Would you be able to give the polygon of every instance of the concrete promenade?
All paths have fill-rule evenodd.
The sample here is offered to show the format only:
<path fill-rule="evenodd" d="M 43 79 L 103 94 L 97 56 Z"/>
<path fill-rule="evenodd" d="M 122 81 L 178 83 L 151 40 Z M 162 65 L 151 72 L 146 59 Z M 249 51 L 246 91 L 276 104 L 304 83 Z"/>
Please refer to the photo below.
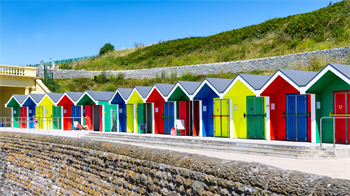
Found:
<path fill-rule="evenodd" d="M 163 146 L 158 146 L 134 143 L 131 144 L 144 147 L 171 150 L 180 152 L 184 152 L 203 155 L 222 159 L 243 161 L 250 162 L 257 162 L 281 168 L 315 174 L 328 176 L 336 178 L 346 179 L 350 180 L 350 158 L 322 159 L 295 159 L 279 157 L 264 156 L 256 155 L 244 154 L 240 154 L 224 152 L 217 152 L 204 150 L 192 149 L 175 148 Z M 0 131 L 13 132 L 33 133 L 38 134 L 57 135 L 61 136 L 76 137 L 82 137 L 90 132 L 88 131 L 68 131 L 46 130 L 33 130 L 11 129 L 4 129 L 0 128 Z M 258 142 L 267 142 L 276 144 L 280 145 L 286 142 L 278 141 L 263 141 L 259 140 Z M 349 149 L 350 151 L 350 145 L 337 145 L 336 148 Z M 302 143 L 307 146 L 314 145 L 318 145 L 320 144 Z M 294 145 L 300 145 L 300 142 L 295 142 Z M 161 135 L 158 137 L 170 137 Z M 287 145 L 292 145 L 289 141 Z M 124 133 L 114 133 L 117 134 L 126 134 Z M 226 140 L 223 138 L 217 138 L 219 139 Z M 244 142 L 244 139 L 239 141 Z M 124 144 L 130 144 L 129 142 Z M 124 143 L 122 142 L 116 142 L 119 143 Z"/>

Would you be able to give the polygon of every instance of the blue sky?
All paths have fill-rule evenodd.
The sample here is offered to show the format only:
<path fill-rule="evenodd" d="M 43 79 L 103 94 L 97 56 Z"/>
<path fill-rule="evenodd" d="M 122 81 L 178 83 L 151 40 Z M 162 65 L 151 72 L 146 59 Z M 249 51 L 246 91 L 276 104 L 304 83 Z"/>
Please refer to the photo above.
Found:
<path fill-rule="evenodd" d="M 0 64 L 11 65 L 17 65 L 38 64 L 42 59 L 46 62 L 51 59 L 58 60 L 94 55 L 98 54 L 99 50 L 104 44 L 109 42 L 117 48 L 132 48 L 135 42 L 141 42 L 146 45 L 162 41 L 193 36 L 207 36 L 230 30 L 263 22 L 269 19 L 308 12 L 327 6 L 330 0 L 276 0 L 270 1 L 266 0 L 200 1 L 115 1 L 111 0 L 107 1 L 70 1 L 66 0 L 60 1 L 43 0 L 39 1 L 6 1 L 0 0 Z"/>

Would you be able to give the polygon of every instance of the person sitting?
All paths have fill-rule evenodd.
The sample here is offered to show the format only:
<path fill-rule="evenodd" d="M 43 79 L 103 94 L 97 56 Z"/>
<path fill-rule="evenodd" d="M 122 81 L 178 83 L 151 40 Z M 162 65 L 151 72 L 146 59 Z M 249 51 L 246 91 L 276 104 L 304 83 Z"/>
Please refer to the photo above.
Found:
<path fill-rule="evenodd" d="M 79 121 L 74 121 L 74 125 L 75 131 L 77 129 L 81 131 L 82 130 L 88 130 L 88 125 L 82 126 Z"/>

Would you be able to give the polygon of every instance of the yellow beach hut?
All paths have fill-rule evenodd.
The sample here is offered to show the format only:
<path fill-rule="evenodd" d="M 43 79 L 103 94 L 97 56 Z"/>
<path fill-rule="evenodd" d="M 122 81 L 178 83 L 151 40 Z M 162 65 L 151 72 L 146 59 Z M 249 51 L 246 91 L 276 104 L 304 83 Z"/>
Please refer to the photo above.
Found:
<path fill-rule="evenodd" d="M 266 133 L 270 130 L 266 129 L 267 125 L 266 121 L 268 113 L 266 117 L 266 109 L 268 102 L 265 97 L 257 97 L 259 89 L 269 80 L 270 76 L 253 75 L 245 74 L 239 74 L 231 83 L 224 93 L 224 99 L 231 99 L 232 101 L 231 107 L 232 115 L 232 119 L 230 127 L 230 131 L 232 134 L 232 138 L 265 139 L 269 140 L 269 134 Z"/>
<path fill-rule="evenodd" d="M 36 107 L 36 116 L 38 120 L 38 125 L 39 129 L 61 129 L 62 124 L 60 119 L 62 112 L 61 106 L 55 106 L 61 97 L 62 97 L 63 93 L 47 93 L 41 100 Z"/>
<path fill-rule="evenodd" d="M 126 101 L 126 108 L 127 128 L 127 132 L 136 132 L 138 131 L 137 114 L 137 109 L 138 105 L 144 104 L 147 97 L 152 88 L 153 87 L 145 86 L 146 87 L 140 86 L 135 86 L 133 90 L 130 95 Z M 153 133 L 154 133 L 153 129 L 152 132 Z M 153 111 L 153 110 L 154 109 L 150 110 Z"/>

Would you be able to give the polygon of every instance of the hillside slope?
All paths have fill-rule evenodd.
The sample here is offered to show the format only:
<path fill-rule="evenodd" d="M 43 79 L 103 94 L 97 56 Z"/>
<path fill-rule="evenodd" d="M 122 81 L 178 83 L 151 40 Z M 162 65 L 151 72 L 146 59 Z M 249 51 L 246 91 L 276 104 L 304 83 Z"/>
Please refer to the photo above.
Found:
<path fill-rule="evenodd" d="M 117 70 L 134 69 L 198 64 L 248 59 L 289 54 L 323 49 L 327 49 L 348 46 L 350 45 L 350 0 L 345 0 L 312 12 L 280 18 L 272 19 L 262 23 L 220 33 L 215 35 L 204 37 L 193 37 L 162 42 L 145 47 L 140 47 L 125 51 L 114 51 L 102 56 L 98 56 L 94 58 L 73 63 L 72 65 L 74 69 L 98 70 Z"/>

